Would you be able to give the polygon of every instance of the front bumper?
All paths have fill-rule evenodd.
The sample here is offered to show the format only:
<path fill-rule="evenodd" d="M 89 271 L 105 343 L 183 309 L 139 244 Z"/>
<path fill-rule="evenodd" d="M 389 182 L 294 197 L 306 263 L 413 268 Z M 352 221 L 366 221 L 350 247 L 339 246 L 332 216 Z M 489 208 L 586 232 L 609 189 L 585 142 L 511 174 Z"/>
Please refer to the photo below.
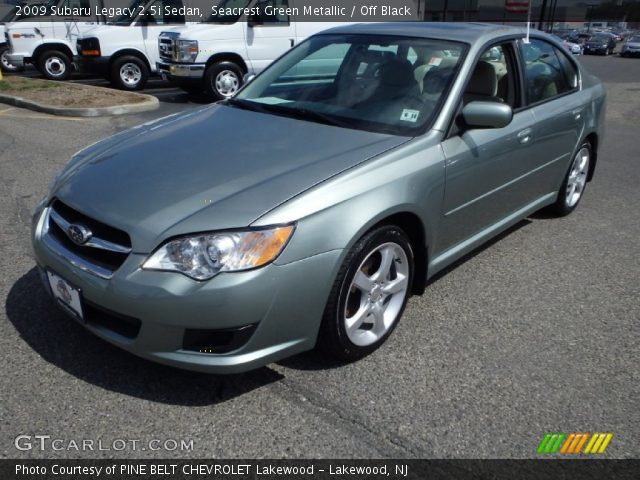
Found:
<path fill-rule="evenodd" d="M 604 54 L 608 50 L 608 46 L 587 46 L 585 45 L 583 50 L 585 54 L 588 53 L 597 53 Z"/>
<path fill-rule="evenodd" d="M 632 49 L 629 48 L 621 50 L 621 54 L 623 56 L 640 56 L 640 49 Z"/>
<path fill-rule="evenodd" d="M 49 247 L 42 239 L 45 214 L 41 208 L 34 218 L 32 245 L 40 271 L 50 270 L 80 289 L 83 301 L 89 307 L 107 311 L 114 315 L 139 320 L 139 328 L 134 335 L 124 335 L 104 324 L 75 318 L 85 327 L 100 337 L 138 356 L 176 367 L 213 373 L 236 373 L 256 368 L 314 347 L 323 311 L 340 262 L 341 250 L 335 250 L 284 265 L 273 264 L 251 271 L 221 274 L 206 282 L 198 282 L 178 273 L 150 271 L 139 268 L 148 255 L 132 253 L 110 279 L 104 279 L 73 266 Z M 192 330 L 233 330 L 250 325 L 255 326 L 252 336 L 232 352 L 216 354 L 185 349 L 185 335 Z M 43 274 L 47 292 L 48 284 Z"/>
<path fill-rule="evenodd" d="M 80 73 L 90 73 L 102 75 L 104 76 L 109 74 L 109 63 L 111 57 L 107 56 L 91 57 L 75 55 L 73 60 L 77 67 L 77 71 Z"/>
<path fill-rule="evenodd" d="M 170 80 L 182 80 L 203 81 L 206 64 L 176 64 L 172 63 L 156 62 L 156 66 L 158 73 Z"/>
<path fill-rule="evenodd" d="M 8 62 L 16 67 L 20 67 L 21 68 L 25 66 L 25 63 L 27 63 L 26 58 L 23 54 L 17 54 L 9 53 L 6 57 Z"/>

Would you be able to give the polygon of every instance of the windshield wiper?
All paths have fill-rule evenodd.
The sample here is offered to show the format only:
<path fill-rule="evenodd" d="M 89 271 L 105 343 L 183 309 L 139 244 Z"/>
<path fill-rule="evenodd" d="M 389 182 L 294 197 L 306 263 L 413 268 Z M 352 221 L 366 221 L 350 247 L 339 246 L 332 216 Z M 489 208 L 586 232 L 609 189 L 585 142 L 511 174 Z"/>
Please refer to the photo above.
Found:
<path fill-rule="evenodd" d="M 306 109 L 283 107 L 279 105 L 269 104 L 234 98 L 230 98 L 223 102 L 225 104 L 248 110 L 255 111 L 262 113 L 267 113 L 320 123 L 332 126 L 336 126 L 346 128 L 354 128 L 351 124 L 341 121 L 330 115 Z"/>

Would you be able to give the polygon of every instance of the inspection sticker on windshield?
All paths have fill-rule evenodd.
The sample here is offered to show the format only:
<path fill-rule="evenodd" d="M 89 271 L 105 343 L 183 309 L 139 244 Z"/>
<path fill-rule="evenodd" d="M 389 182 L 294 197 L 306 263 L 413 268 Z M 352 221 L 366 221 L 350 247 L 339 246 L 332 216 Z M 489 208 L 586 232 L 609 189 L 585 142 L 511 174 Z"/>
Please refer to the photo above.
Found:
<path fill-rule="evenodd" d="M 418 119 L 418 118 L 420 111 L 416 110 L 408 109 L 403 109 L 400 119 L 400 120 L 415 123 Z"/>
<path fill-rule="evenodd" d="M 441 64 L 442 60 L 442 58 L 438 57 L 431 57 L 428 63 L 429 65 L 434 66 L 438 66 Z"/>

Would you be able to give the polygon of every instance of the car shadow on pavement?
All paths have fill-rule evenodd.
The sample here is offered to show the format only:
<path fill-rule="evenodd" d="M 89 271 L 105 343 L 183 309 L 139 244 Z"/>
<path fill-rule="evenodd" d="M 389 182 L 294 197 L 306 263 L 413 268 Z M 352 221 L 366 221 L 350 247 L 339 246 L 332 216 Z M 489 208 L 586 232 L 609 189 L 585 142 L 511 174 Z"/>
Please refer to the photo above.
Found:
<path fill-rule="evenodd" d="M 297 370 L 324 370 L 338 368 L 348 365 L 349 362 L 344 361 L 340 361 L 316 351 L 308 351 L 278 362 L 278 365 Z M 432 277 L 427 283 L 427 287 L 437 281 L 462 264 L 463 264 L 501 240 L 518 230 L 532 223 L 530 219 L 523 219 L 503 232 L 494 237 L 461 258 Z"/>
<path fill-rule="evenodd" d="M 74 376 L 82 380 L 102 388 L 127 395 L 161 403 L 190 406 L 200 406 L 221 403 L 282 379 L 282 375 L 266 367 L 243 374 L 224 376 L 187 371 L 161 365 L 142 359 L 120 349 L 97 337 L 60 311 L 42 288 L 37 270 L 33 268 L 23 276 L 12 286 L 6 301 L 6 310 L 8 318 L 24 341 L 45 360 Z"/>

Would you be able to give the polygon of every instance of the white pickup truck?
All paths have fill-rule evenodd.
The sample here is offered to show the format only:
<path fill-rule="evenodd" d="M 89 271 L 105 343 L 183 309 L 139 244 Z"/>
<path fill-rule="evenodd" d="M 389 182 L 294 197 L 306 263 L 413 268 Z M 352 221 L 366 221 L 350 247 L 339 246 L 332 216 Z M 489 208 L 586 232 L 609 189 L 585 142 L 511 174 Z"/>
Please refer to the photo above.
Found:
<path fill-rule="evenodd" d="M 33 19 L 34 15 L 28 14 L 23 14 L 24 7 L 26 6 L 39 8 L 40 6 L 48 4 L 45 2 L 24 2 L 20 5 L 12 5 L 0 18 L 0 68 L 3 72 L 8 73 L 20 71 L 23 67 L 17 67 L 9 62 L 8 57 L 10 50 L 6 37 L 6 32 L 5 25 L 13 22 L 28 21 Z"/>
<path fill-rule="evenodd" d="M 4 57 L 6 62 L 16 68 L 20 68 L 31 62 L 46 78 L 54 80 L 67 80 L 73 71 L 72 59 L 75 54 L 76 38 L 84 31 L 95 26 L 102 19 L 96 13 L 102 0 L 52 0 L 39 3 L 18 6 L 14 12 L 16 16 L 12 22 L 5 25 L 5 37 L 10 50 Z M 58 14 L 67 11 L 71 12 L 69 16 Z"/>
<path fill-rule="evenodd" d="M 191 10 L 187 0 L 134 0 L 129 6 L 130 12 L 137 12 L 133 15 L 128 14 L 86 32 L 78 38 L 76 43 L 77 55 L 74 59 L 81 72 L 101 74 L 117 87 L 126 90 L 139 90 L 144 88 L 151 73 L 155 73 L 158 56 L 158 37 L 161 32 L 175 26 L 195 24 L 201 18 L 188 14 Z"/>
<path fill-rule="evenodd" d="M 309 36 L 339 24 L 327 22 L 298 22 L 285 13 L 287 8 L 292 8 L 295 0 L 222 0 L 204 23 L 193 26 L 178 27 L 162 33 L 158 39 L 159 59 L 157 69 L 165 79 L 189 92 L 203 92 L 212 99 L 217 100 L 231 97 L 241 86 L 245 75 L 260 72 L 283 53 Z M 260 12 L 259 16 L 250 12 Z"/>

